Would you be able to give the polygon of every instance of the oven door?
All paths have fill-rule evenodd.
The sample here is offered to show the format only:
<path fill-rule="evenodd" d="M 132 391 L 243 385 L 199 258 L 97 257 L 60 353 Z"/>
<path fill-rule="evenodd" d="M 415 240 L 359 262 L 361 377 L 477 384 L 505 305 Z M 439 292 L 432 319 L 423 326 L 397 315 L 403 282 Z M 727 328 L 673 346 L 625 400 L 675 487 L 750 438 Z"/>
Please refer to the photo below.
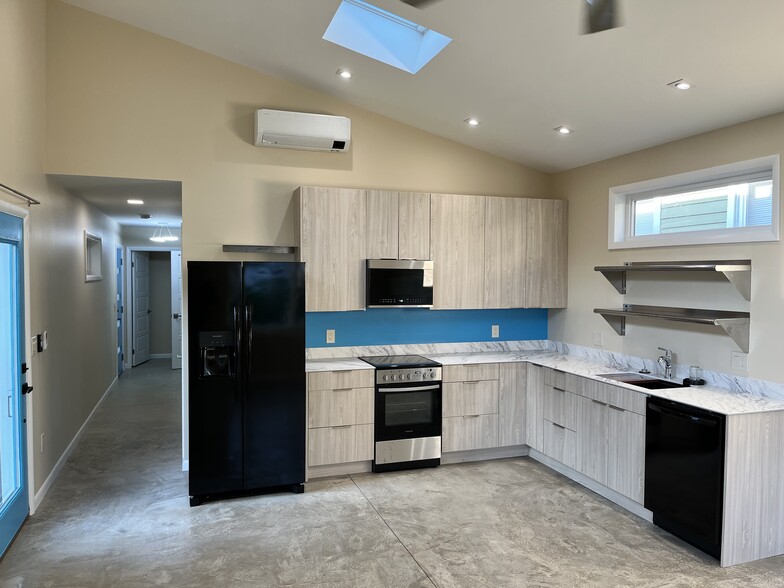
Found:
<path fill-rule="evenodd" d="M 419 384 L 385 385 L 376 387 L 375 418 L 375 442 L 382 441 L 440 436 L 442 427 L 441 399 L 442 395 L 442 387 L 440 382 Z"/>

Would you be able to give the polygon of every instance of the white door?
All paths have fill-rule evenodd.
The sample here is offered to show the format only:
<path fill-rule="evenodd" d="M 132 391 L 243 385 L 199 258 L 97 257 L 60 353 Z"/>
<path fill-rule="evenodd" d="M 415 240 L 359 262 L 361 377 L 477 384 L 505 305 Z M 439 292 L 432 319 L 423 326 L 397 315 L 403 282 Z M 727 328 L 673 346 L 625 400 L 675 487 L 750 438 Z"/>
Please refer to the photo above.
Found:
<path fill-rule="evenodd" d="M 132 362 L 133 367 L 149 360 L 150 356 L 150 317 L 149 264 L 149 253 L 133 251 L 131 265 L 133 296 L 133 339 Z"/>
<path fill-rule="evenodd" d="M 172 313 L 171 320 L 172 342 L 172 369 L 182 369 L 182 283 L 181 260 L 181 251 L 172 251 L 170 264 L 171 268 L 171 305 Z"/>

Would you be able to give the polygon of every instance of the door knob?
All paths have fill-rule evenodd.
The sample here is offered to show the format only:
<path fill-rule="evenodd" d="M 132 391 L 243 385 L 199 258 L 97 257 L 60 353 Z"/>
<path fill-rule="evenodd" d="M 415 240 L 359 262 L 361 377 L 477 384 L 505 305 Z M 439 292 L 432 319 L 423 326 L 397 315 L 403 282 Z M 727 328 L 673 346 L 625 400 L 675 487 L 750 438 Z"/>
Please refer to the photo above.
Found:
<path fill-rule="evenodd" d="M 182 316 L 178 313 L 173 313 L 172 316 L 173 319 L 180 319 L 181 317 Z"/>

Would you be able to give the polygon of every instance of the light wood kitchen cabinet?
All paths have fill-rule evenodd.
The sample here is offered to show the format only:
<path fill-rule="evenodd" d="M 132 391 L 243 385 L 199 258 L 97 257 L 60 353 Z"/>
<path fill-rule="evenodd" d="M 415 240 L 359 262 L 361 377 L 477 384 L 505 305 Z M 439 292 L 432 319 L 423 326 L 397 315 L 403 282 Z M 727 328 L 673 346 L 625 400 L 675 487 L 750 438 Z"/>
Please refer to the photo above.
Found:
<path fill-rule="evenodd" d="M 430 259 L 430 194 L 370 190 L 367 194 L 367 258 L 372 259 L 407 259 L 426 260 Z"/>
<path fill-rule="evenodd" d="M 608 404 L 607 431 L 608 435 L 607 486 L 639 503 L 643 503 L 644 495 L 645 437 L 646 420 L 643 416 Z"/>
<path fill-rule="evenodd" d="M 519 198 L 486 197 L 486 213 L 484 237 L 485 259 L 484 308 L 522 308 L 526 306 L 526 279 L 527 245 L 526 233 L 527 227 L 528 200 Z"/>
<path fill-rule="evenodd" d="M 607 471 L 609 439 L 608 410 L 607 405 L 585 397 L 578 397 L 577 402 L 578 417 L 577 430 L 578 449 L 575 468 L 588 477 L 602 484 L 607 486 Z"/>
<path fill-rule="evenodd" d="M 342 370 L 330 372 L 312 372 L 308 374 L 308 467 L 373 460 L 374 414 L 374 370 Z"/>
<path fill-rule="evenodd" d="M 542 452 L 546 455 L 562 463 L 568 467 L 574 468 L 576 463 L 577 453 L 577 436 L 576 432 L 560 424 L 545 419 L 543 429 L 543 447 Z"/>
<path fill-rule="evenodd" d="M 525 288 L 525 308 L 564 308 L 567 303 L 567 202 L 560 200 L 527 199 L 527 212 Z"/>
<path fill-rule="evenodd" d="M 526 385 L 528 365 L 522 362 L 499 364 L 498 410 L 499 418 L 499 434 L 498 445 L 502 447 L 521 445 L 525 444 L 525 411 Z"/>
<path fill-rule="evenodd" d="M 499 364 L 483 364 L 451 365 L 443 367 L 442 430 L 442 451 L 447 452 L 493 448 L 498 446 L 498 432 Z"/>
<path fill-rule="evenodd" d="M 305 262 L 306 286 L 306 311 L 331 311 L 360 310 L 365 308 L 365 274 L 366 244 L 366 210 L 367 198 L 365 190 L 313 187 L 299 187 L 295 193 L 295 200 L 299 210 L 299 260 Z"/>
<path fill-rule="evenodd" d="M 543 451 L 544 420 L 544 408 L 545 368 L 534 365 L 529 365 L 527 370 L 526 385 L 525 424 L 525 432 L 526 444 L 532 448 L 539 451 Z"/>
<path fill-rule="evenodd" d="M 430 250 L 434 268 L 434 309 L 478 309 L 484 306 L 484 276 L 485 266 L 484 243 L 485 211 L 485 197 L 478 196 L 431 194 L 431 239 Z"/>

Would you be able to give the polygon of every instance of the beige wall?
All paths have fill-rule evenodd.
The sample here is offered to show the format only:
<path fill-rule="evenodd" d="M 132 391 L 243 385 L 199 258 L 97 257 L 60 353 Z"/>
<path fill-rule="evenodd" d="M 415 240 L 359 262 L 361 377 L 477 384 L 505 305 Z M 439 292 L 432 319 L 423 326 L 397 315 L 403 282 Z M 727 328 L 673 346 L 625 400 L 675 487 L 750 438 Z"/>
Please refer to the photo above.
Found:
<path fill-rule="evenodd" d="M 633 249 L 608 251 L 608 189 L 614 186 L 781 153 L 784 149 L 784 113 L 660 146 L 555 175 L 553 194 L 569 199 L 569 306 L 565 311 L 551 312 L 550 338 L 592 347 L 594 332 L 601 332 L 607 349 L 655 359 L 658 345 L 675 349 L 677 364 L 697 364 L 712 370 L 747 375 L 730 369 L 731 351 L 738 351 L 737 346 L 717 328 L 629 319 L 626 337 L 618 337 L 602 318 L 592 312 L 595 307 L 618 307 L 625 302 L 632 303 L 751 311 L 751 329 L 748 376 L 784 383 L 784 367 L 781 360 L 781 336 L 784 331 L 782 299 L 784 295 L 784 259 L 781 242 L 767 243 Z M 676 276 L 631 274 L 628 294 L 622 298 L 593 267 L 597 265 L 620 264 L 625 261 L 709 259 L 746 259 L 752 259 L 752 300 L 750 305 L 726 282 L 697 275 Z"/>
<path fill-rule="evenodd" d="M 171 254 L 167 252 L 150 252 L 150 285 L 151 333 L 150 350 L 152 355 L 161 354 L 171 354 L 172 350 L 171 341 Z"/>
<path fill-rule="evenodd" d="M 49 332 L 49 350 L 30 356 L 31 374 L 34 386 L 31 405 L 34 489 L 38 491 L 116 374 L 114 349 L 115 343 L 113 297 L 114 248 L 119 239 L 119 227 L 95 209 L 69 196 L 48 181 L 44 174 L 46 101 L 45 4 L 44 0 L 0 0 L 0 130 L 0 181 L 41 200 L 41 205 L 30 208 L 30 241 L 29 245 L 31 329 L 33 333 Z M 103 237 L 104 281 L 84 283 L 83 238 L 84 229 Z M 0 192 L 0 199 L 15 204 L 21 202 Z M 40 436 L 46 434 L 45 451 L 40 453 Z"/>

